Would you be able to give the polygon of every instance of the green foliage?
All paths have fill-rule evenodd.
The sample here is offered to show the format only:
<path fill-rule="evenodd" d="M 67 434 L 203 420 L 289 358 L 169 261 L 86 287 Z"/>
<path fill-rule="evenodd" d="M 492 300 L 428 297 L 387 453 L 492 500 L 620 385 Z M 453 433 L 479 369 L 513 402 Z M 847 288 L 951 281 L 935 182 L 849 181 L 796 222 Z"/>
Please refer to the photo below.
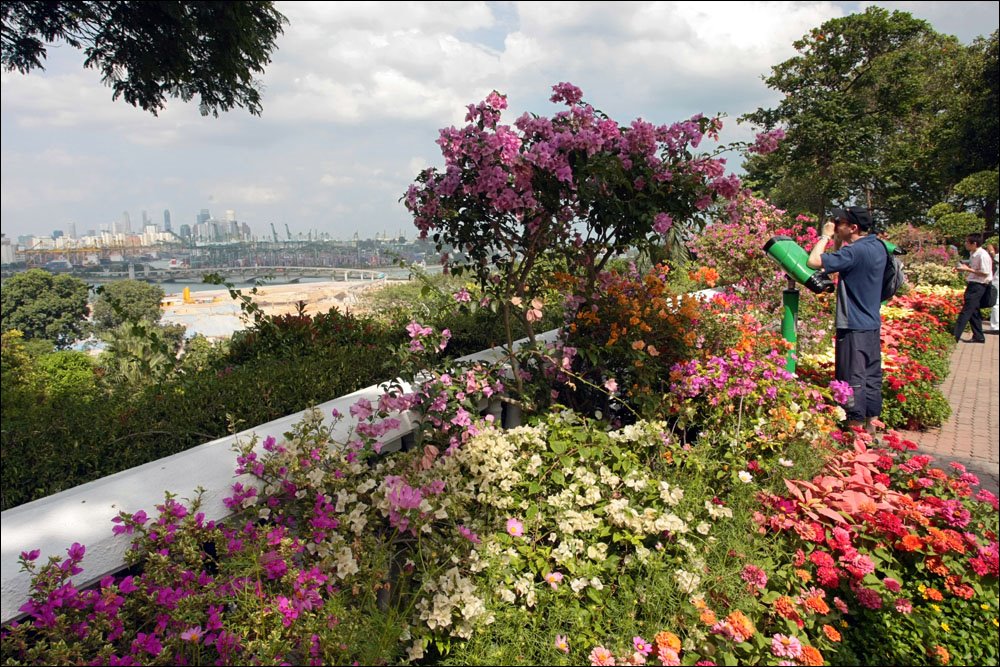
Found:
<path fill-rule="evenodd" d="M 159 322 L 162 315 L 161 304 L 164 294 L 163 287 L 137 280 L 119 280 L 97 288 L 97 294 L 92 304 L 92 316 L 94 325 L 98 331 L 114 329 L 126 321 L 144 321 L 155 324 Z"/>
<path fill-rule="evenodd" d="M 950 204 L 946 202 L 941 202 L 934 205 L 928 209 L 927 215 L 933 220 L 936 220 L 942 216 L 954 213 L 954 207 Z"/>
<path fill-rule="evenodd" d="M 2 4 L 2 63 L 5 70 L 26 73 L 43 66 L 47 43 L 61 41 L 85 52 L 85 67 L 100 69 L 103 82 L 113 88 L 113 100 L 123 96 L 126 102 L 155 114 L 166 107 L 167 95 L 187 102 L 197 96 L 202 115 L 242 107 L 259 116 L 261 109 L 259 84 L 252 77 L 263 72 L 287 20 L 268 2 L 47 2 L 13 1 Z"/>
<path fill-rule="evenodd" d="M 783 125 L 787 136 L 774 154 L 752 157 L 745 165 L 749 182 L 778 206 L 797 212 L 804 208 L 818 217 L 825 215 L 831 205 L 854 201 L 867 203 L 882 219 L 893 223 L 919 219 L 926 208 L 941 200 L 948 187 L 963 177 L 963 156 L 954 150 L 956 136 L 962 129 L 967 95 L 956 91 L 954 82 L 961 79 L 978 49 L 964 47 L 954 38 L 936 33 L 929 24 L 903 12 L 891 12 L 879 7 L 869 7 L 863 12 L 827 21 L 793 44 L 800 54 L 773 67 L 766 85 L 784 95 L 777 107 L 760 109 L 742 118 L 768 130 Z"/>
<path fill-rule="evenodd" d="M 890 428 L 911 430 L 935 428 L 945 423 L 951 415 L 952 411 L 947 399 L 933 383 L 925 380 L 919 380 L 910 383 L 899 391 L 886 390 L 880 419 Z"/>
<path fill-rule="evenodd" d="M 46 339 L 61 348 L 70 346 L 83 332 L 87 310 L 88 286 L 80 279 L 64 274 L 55 276 L 41 269 L 32 269 L 13 276 L 5 281 L 0 289 L 0 319 L 4 332 L 16 329 L 24 333 L 25 338 Z"/>
<path fill-rule="evenodd" d="M 967 235 L 981 232 L 985 221 L 972 212 L 943 213 L 934 223 L 934 228 L 939 238 L 955 244 L 962 245 Z"/>
<path fill-rule="evenodd" d="M 59 403 L 76 400 L 86 403 L 95 400 L 101 392 L 93 361 L 87 353 L 76 351 L 57 351 L 50 354 L 42 356 L 37 360 L 37 367 L 49 399 Z"/>
<path fill-rule="evenodd" d="M 100 365 L 109 383 L 137 389 L 152 383 L 159 383 L 168 377 L 174 370 L 177 360 L 177 342 L 165 329 L 141 320 L 124 322 L 104 334 L 103 339 L 107 345 L 100 357 Z"/>
<path fill-rule="evenodd" d="M 966 74 L 958 80 L 963 104 L 960 110 L 963 122 L 959 125 L 954 142 L 955 153 L 961 156 L 966 174 L 997 169 L 998 156 L 1000 152 L 1000 120 L 996 111 L 1000 106 L 1000 63 L 998 59 L 998 31 L 995 30 L 987 39 L 978 38 L 969 49 L 974 56 L 964 69 Z M 996 202 L 995 197 L 993 210 L 983 212 L 988 223 L 996 223 Z"/>
<path fill-rule="evenodd" d="M 185 342 L 182 356 L 179 361 L 178 372 L 184 375 L 194 375 L 216 368 L 226 360 L 229 350 L 229 341 L 212 342 L 202 335 L 198 334 Z"/>

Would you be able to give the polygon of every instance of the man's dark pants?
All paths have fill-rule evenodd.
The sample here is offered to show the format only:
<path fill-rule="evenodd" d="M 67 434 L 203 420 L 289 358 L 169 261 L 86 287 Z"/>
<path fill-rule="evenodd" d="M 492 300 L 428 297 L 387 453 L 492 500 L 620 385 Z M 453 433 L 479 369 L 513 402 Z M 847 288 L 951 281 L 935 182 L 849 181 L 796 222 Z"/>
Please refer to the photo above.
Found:
<path fill-rule="evenodd" d="M 882 407 L 882 376 L 880 338 L 880 330 L 865 330 L 861 331 L 842 329 L 837 329 L 835 341 L 835 375 L 837 380 L 849 383 L 854 393 L 845 408 L 848 422 L 864 422 L 870 418 L 880 416 Z"/>
<path fill-rule="evenodd" d="M 980 305 L 984 293 L 988 287 L 986 283 L 968 282 L 965 290 L 963 308 L 953 331 L 956 341 L 960 340 L 966 325 L 971 323 L 973 341 L 985 341 L 982 325 L 982 318 L 980 310 Z"/>

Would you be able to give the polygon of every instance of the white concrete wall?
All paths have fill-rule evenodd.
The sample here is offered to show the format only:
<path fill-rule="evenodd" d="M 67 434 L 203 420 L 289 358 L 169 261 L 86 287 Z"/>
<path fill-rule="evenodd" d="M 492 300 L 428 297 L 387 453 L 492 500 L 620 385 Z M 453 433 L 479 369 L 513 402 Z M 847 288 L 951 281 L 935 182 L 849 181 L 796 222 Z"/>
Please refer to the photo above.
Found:
<path fill-rule="evenodd" d="M 125 552 L 131 542 L 130 535 L 112 535 L 112 519 L 122 511 L 133 513 L 143 509 L 154 517 L 154 506 L 163 502 L 166 490 L 176 494 L 181 499 L 194 497 L 197 488 L 203 487 L 202 508 L 207 520 L 224 520 L 230 513 L 223 503 L 235 481 L 236 455 L 232 448 L 236 441 L 245 442 L 256 433 L 258 457 L 264 455 L 262 444 L 267 435 L 279 440 L 305 415 L 303 411 L 95 481 L 5 511 L 0 514 L 0 593 L 2 597 L 1 624 L 20 616 L 18 609 L 28 600 L 31 578 L 21 570 L 18 560 L 20 552 L 41 549 L 37 563 L 45 563 L 51 555 L 65 556 L 67 548 L 75 542 L 85 545 L 84 572 L 73 579 L 77 586 L 86 586 L 123 567 Z M 382 392 L 378 386 L 372 386 L 316 406 L 330 424 L 335 407 L 343 416 L 333 435 L 342 439 L 356 423 L 348 409 L 362 397 L 376 403 Z M 400 414 L 401 427 L 381 438 L 388 448 L 413 431 L 413 413 Z M 460 359 L 464 361 L 494 361 L 502 357 L 502 348 L 494 348 Z M 554 341 L 558 331 L 554 330 L 537 337 L 546 342 Z M 246 474 L 241 480 L 245 485 L 255 480 Z M 499 415 L 499 403 L 489 410 Z M 411 388 L 404 383 L 404 392 Z"/>

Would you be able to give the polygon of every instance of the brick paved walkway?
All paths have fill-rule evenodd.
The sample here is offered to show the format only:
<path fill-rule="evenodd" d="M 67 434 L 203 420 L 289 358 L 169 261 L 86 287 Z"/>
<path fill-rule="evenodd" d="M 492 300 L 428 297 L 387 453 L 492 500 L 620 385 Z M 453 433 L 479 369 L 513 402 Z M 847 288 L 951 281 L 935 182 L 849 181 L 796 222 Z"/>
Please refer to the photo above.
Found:
<path fill-rule="evenodd" d="M 958 461 L 979 476 L 983 487 L 1000 494 L 1000 424 L 998 420 L 1000 389 L 1000 335 L 987 331 L 985 344 L 957 343 L 950 359 L 950 373 L 941 388 L 952 409 L 952 416 L 942 427 L 925 432 L 900 431 L 904 437 L 917 443 L 921 452 L 935 456 L 940 461 Z"/>

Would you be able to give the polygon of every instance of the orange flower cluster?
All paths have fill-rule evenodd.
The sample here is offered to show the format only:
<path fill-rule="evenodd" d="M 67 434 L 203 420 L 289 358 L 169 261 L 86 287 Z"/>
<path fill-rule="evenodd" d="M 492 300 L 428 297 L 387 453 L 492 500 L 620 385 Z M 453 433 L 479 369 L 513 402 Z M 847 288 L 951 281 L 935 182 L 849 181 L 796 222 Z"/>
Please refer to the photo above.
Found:
<path fill-rule="evenodd" d="M 720 277 L 718 272 L 714 268 L 702 266 L 695 271 L 689 272 L 688 276 L 693 282 L 706 285 L 709 287 L 715 287 Z"/>
<path fill-rule="evenodd" d="M 925 562 L 928 570 L 940 576 L 947 576 L 950 572 L 949 568 L 944 563 L 940 556 L 928 556 Z"/>
<path fill-rule="evenodd" d="M 668 648 L 674 651 L 679 652 L 681 649 L 681 642 L 678 636 L 668 631 L 662 631 L 655 634 L 654 641 L 659 649 Z"/>
<path fill-rule="evenodd" d="M 950 660 L 950 655 L 945 647 L 938 645 L 929 651 L 929 656 L 934 659 L 937 660 L 938 664 L 945 665 L 949 664 Z"/>
<path fill-rule="evenodd" d="M 966 600 L 971 599 L 975 594 L 975 590 L 967 584 L 963 583 L 960 576 L 952 574 L 947 576 L 945 580 L 945 587 L 947 591 L 956 597 Z"/>
<path fill-rule="evenodd" d="M 751 620 L 740 610 L 734 610 L 725 619 L 724 624 L 730 627 L 733 631 L 735 636 L 744 638 L 739 641 L 746 641 L 754 635 L 756 630 Z"/>
<path fill-rule="evenodd" d="M 685 344 L 690 346 L 695 343 L 695 331 L 691 324 L 699 316 L 699 302 L 695 297 L 671 295 L 667 291 L 665 278 L 668 268 L 662 264 L 640 279 L 614 274 L 605 287 L 596 309 L 581 308 L 569 328 L 571 333 L 578 333 L 588 335 L 595 344 L 611 347 L 622 341 L 630 345 L 656 343 L 663 349 L 664 345 L 659 342 L 665 335 L 669 338 L 680 336 Z"/>
<path fill-rule="evenodd" d="M 943 594 L 935 588 L 926 588 L 922 594 L 924 598 L 935 602 L 939 602 L 943 600 Z"/>
<path fill-rule="evenodd" d="M 901 551 L 906 551 L 908 552 L 917 551 L 923 548 L 923 541 L 917 534 L 909 533 L 903 536 L 898 546 Z"/>
<path fill-rule="evenodd" d="M 793 599 L 787 596 L 781 596 L 775 601 L 773 606 L 776 613 L 780 616 L 795 623 L 800 628 L 804 627 L 804 622 L 796 609 Z"/>
<path fill-rule="evenodd" d="M 824 659 L 819 650 L 812 646 L 807 645 L 803 645 L 802 649 L 802 653 L 799 660 L 802 665 L 819 667 L 825 664 Z"/>
<path fill-rule="evenodd" d="M 928 536 L 926 539 L 927 543 L 935 552 L 943 554 L 949 551 L 954 551 L 963 555 L 966 551 L 965 543 L 961 535 L 957 532 L 951 529 L 946 529 L 942 530 L 934 527 L 928 527 Z"/>
<path fill-rule="evenodd" d="M 807 597 L 804 602 L 804 606 L 817 614 L 824 615 L 830 613 L 830 608 L 822 597 L 817 596 Z"/>
<path fill-rule="evenodd" d="M 828 639 L 833 642 L 840 642 L 842 638 L 840 633 L 835 628 L 825 623 L 822 627 L 823 632 Z"/>

